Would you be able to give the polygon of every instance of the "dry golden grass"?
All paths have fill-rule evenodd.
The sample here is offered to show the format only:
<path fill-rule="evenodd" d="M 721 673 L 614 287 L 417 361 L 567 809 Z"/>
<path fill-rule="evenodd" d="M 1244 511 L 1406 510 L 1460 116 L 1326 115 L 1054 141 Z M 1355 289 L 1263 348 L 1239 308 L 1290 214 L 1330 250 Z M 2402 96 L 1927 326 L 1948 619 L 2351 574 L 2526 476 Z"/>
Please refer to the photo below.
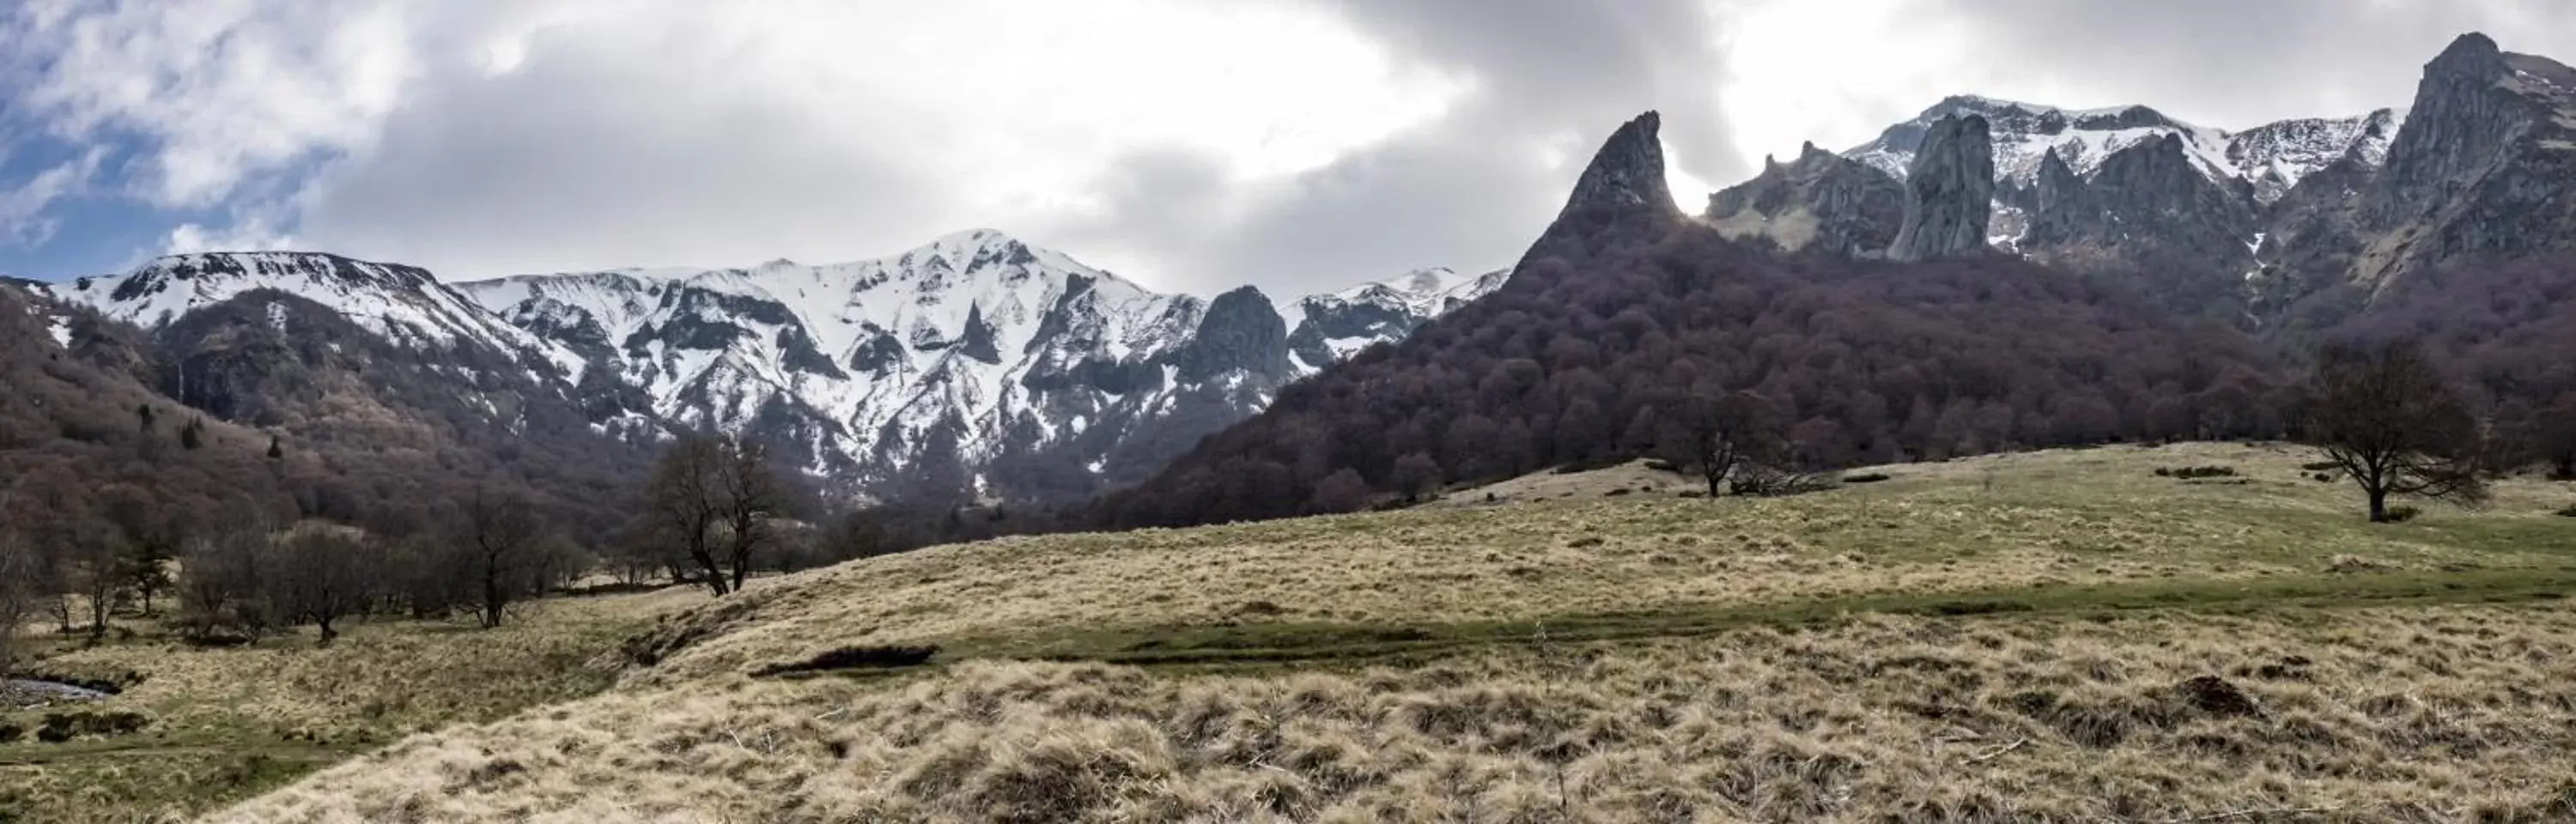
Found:
<path fill-rule="evenodd" d="M 605 693 L 483 724 L 423 734 L 217 816 L 222 821 L 1776 821 L 2540 821 L 2576 819 L 2576 612 L 2556 601 L 2576 579 L 2576 531 L 2554 516 L 2571 487 L 2517 480 L 2481 513 L 2434 508 L 2414 524 L 2367 525 L 2349 486 L 2311 481 L 2287 447 L 2198 445 L 2060 452 L 1891 468 L 1888 482 L 1781 500 L 1683 500 L 1666 491 L 1612 496 L 1583 484 L 1636 488 L 1635 469 L 1522 484 L 1567 498 L 1187 530 L 1013 539 L 864 561 L 773 581 L 665 616 L 641 645 L 657 658 Z M 928 667 L 871 677 L 758 678 L 750 672 L 856 644 L 935 643 L 946 651 Z M 2156 466 L 2234 465 L 2243 483 L 2159 479 Z M 1158 662 L 1148 667 L 1006 660 L 1034 655 Z"/>
<path fill-rule="evenodd" d="M 1696 640 L 1500 648 L 1409 666 L 1243 676 L 1177 674 L 1091 664 L 972 663 L 897 683 L 828 679 L 727 684 L 723 689 L 630 688 L 495 724 L 418 737 L 217 817 L 217 821 L 839 822 L 844 821 L 2169 821 L 2247 812 L 2231 821 L 2561 821 L 2576 815 L 2576 611 L 2553 606 L 2366 609 L 2228 618 L 2169 613 L 2087 622 L 2038 617 L 1868 618 L 1818 630 L 1749 629 Z M 2206 675 L 2243 692 L 2193 688 Z"/>
<path fill-rule="evenodd" d="M 2244 580 L 2325 573 L 2343 556 L 2368 560 L 2380 572 L 2566 567 L 2576 556 L 2576 532 L 2550 516 L 2568 485 L 2521 481 L 2500 484 L 2495 506 L 2480 514 L 2433 509 L 2418 523 L 2392 527 L 2367 524 L 2349 484 L 2315 482 L 2299 469 L 2314 453 L 2275 446 L 2189 445 L 2038 453 L 1889 468 L 1894 480 L 1794 498 L 1693 500 L 1665 494 L 1606 497 L 1599 492 L 1499 507 L 1439 508 L 1180 530 L 1022 538 L 939 548 L 774 580 L 671 621 L 665 632 L 692 642 L 643 677 L 666 683 L 802 659 L 836 646 L 1049 633 L 1070 628 L 1269 622 L 1395 623 L 1505 620 L 1684 607 L 2143 581 Z M 2153 476 L 2156 466 L 2235 465 L 2246 484 L 2187 482 Z M 1591 489 L 1635 487 L 1635 466 L 1595 475 Z M 1542 476 L 1514 483 L 1582 487 L 1583 476 Z M 1482 500 L 1475 489 L 1452 498 Z"/>

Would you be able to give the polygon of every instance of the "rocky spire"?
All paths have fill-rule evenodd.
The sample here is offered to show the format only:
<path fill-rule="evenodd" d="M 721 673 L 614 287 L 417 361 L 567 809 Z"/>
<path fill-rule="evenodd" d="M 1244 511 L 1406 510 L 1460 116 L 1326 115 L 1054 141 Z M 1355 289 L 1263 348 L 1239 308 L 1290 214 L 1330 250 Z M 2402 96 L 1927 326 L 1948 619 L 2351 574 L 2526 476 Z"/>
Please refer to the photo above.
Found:
<path fill-rule="evenodd" d="M 1528 272 L 1534 262 L 1553 257 L 1576 266 L 1588 261 L 1596 246 L 1596 237 L 1604 228 L 1634 220 L 1677 222 L 1684 219 L 1665 180 L 1665 164 L 1659 140 L 1660 116 L 1650 110 L 1621 126 L 1606 140 L 1578 180 L 1561 213 L 1514 267 L 1514 272 Z"/>
<path fill-rule="evenodd" d="M 1910 167 L 1907 183 L 1909 195 L 1903 222 L 1888 256 L 1897 261 L 1921 261 L 1966 255 L 1986 249 L 1994 189 L 1994 166 L 1989 123 L 1980 115 L 1945 117 L 1930 128 Z"/>
<path fill-rule="evenodd" d="M 2500 46 L 2493 39 L 2482 33 L 2471 32 L 2459 36 L 2440 54 L 2426 66 L 2427 77 L 2449 75 L 2491 82 L 2501 78 L 2509 69 Z"/>
<path fill-rule="evenodd" d="M 2044 155 L 2034 183 L 2034 205 L 2030 217 L 2030 226 L 2022 241 L 2025 247 L 2042 246 L 2074 238 L 2097 219 L 2098 210 L 2088 196 L 2084 179 L 2072 169 L 2055 149 L 2051 148 Z"/>
<path fill-rule="evenodd" d="M 1660 117 L 1658 112 L 1649 111 L 1619 127 L 1598 151 L 1579 179 L 1564 209 L 1565 214 L 1586 207 L 1613 207 L 1640 206 L 1673 214 L 1679 214 L 1665 177 L 1665 164 L 1659 140 Z"/>

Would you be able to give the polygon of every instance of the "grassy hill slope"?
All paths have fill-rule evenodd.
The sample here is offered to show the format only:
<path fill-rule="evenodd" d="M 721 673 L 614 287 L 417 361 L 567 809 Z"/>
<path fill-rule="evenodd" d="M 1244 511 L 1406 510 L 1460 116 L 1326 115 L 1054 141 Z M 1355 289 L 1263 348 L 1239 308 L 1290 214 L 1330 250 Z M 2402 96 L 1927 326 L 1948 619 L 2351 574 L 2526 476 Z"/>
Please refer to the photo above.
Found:
<path fill-rule="evenodd" d="M 1486 507 L 1481 489 L 1453 494 L 1464 506 L 1187 530 L 1013 539 L 870 560 L 774 581 L 672 614 L 627 647 L 644 665 L 602 695 L 408 739 L 217 816 L 217 820 L 1341 820 L 2192 820 L 2554 820 L 2576 814 L 2576 613 L 2558 600 L 2576 586 L 2576 523 L 2549 513 L 2576 499 L 2569 485 L 2510 481 L 2485 512 L 2434 509 L 2408 525 L 2364 524 L 2347 485 L 2314 481 L 2289 448 L 2203 445 L 2040 453 L 1887 468 L 1890 480 L 1785 500 L 1686 499 L 1622 470 Z M 2231 466 L 2235 477 L 2177 481 L 2156 467 Z"/>

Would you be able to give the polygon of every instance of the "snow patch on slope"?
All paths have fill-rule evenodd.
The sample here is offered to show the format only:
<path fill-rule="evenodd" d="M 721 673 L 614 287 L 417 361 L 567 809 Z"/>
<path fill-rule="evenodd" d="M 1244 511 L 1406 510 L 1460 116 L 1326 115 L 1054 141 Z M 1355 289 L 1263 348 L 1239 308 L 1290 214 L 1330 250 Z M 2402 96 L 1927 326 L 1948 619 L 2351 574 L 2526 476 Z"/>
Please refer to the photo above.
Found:
<path fill-rule="evenodd" d="M 276 290 L 314 302 L 397 344 L 430 349 L 480 344 L 502 353 L 545 359 L 572 376 L 579 376 L 582 361 L 567 350 L 503 322 L 417 267 L 359 261 L 328 254 L 288 252 L 178 254 L 155 259 L 123 274 L 84 278 L 48 287 L 50 297 L 91 307 L 111 318 L 154 330 L 192 312 L 256 290 Z"/>
<path fill-rule="evenodd" d="M 2110 155 L 2143 141 L 2179 135 L 2193 164 L 2213 180 L 2225 183 L 2241 181 L 2251 184 L 2260 203 L 2277 199 L 2300 179 L 2351 152 L 2373 166 L 2382 163 L 2404 112 L 2384 110 L 2352 118 L 2285 120 L 2234 133 L 2181 121 L 2144 106 L 2074 109 L 1967 95 L 1945 99 L 1914 119 L 1890 127 L 1875 140 L 1844 153 L 1903 180 L 1929 125 L 1946 116 L 1974 114 L 1988 118 L 1993 136 L 1998 182 L 2014 187 L 2032 187 L 2044 157 L 2053 149 L 2077 174 L 2090 176 Z"/>

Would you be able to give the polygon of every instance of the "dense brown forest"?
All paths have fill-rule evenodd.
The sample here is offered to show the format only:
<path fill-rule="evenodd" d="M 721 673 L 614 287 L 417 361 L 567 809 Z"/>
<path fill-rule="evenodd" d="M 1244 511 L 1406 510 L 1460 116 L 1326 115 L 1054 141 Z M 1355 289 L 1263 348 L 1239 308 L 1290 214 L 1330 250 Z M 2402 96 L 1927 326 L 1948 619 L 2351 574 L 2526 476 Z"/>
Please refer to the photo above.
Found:
<path fill-rule="evenodd" d="M 2219 322 L 2171 317 L 2118 280 L 2077 277 L 1998 256 L 1911 265 L 1814 255 L 1782 257 L 1730 242 L 1700 225 L 1627 216 L 1572 215 L 1586 243 L 1548 247 L 1493 297 L 1288 390 L 1263 416 L 1209 439 L 1151 483 L 1107 497 L 1090 519 L 1101 528 L 1192 524 L 1335 511 L 1408 496 L 1427 472 L 1453 484 L 1656 454 L 1690 399 L 1751 392 L 1782 417 L 1790 467 L 1820 468 L 2104 442 L 2294 436 L 2306 350 L 2256 338 Z M 2576 271 L 2559 262 L 2462 265 L 2405 284 L 2319 340 L 2421 337 L 2441 368 L 2461 385 L 2515 464 L 2544 460 L 2572 469 L 2566 422 L 2576 419 Z"/>

